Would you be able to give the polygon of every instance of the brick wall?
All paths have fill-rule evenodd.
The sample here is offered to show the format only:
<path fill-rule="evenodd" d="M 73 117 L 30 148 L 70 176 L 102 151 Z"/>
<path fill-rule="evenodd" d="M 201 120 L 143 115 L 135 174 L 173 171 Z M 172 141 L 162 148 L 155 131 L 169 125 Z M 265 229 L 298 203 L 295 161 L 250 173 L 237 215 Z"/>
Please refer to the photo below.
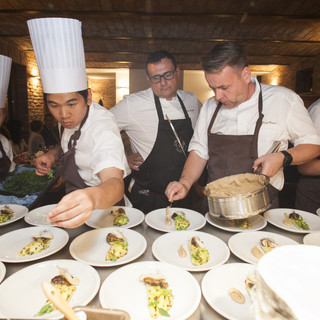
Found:
<path fill-rule="evenodd" d="M 116 82 L 115 78 L 111 79 L 95 79 L 89 78 L 88 81 L 88 85 L 92 92 L 93 97 L 93 101 L 97 102 L 97 104 L 101 98 L 102 100 L 104 108 L 105 107 L 109 109 L 116 104 Z"/>

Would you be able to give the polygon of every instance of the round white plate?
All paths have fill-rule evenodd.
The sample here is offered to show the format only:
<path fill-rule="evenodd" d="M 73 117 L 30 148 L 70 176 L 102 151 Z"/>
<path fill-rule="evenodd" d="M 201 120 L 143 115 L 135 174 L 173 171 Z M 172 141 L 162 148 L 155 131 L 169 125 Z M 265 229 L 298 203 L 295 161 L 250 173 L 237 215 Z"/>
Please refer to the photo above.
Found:
<path fill-rule="evenodd" d="M 6 268 L 4 264 L 0 261 L 0 284 L 1 282 L 4 278 L 6 273 Z"/>
<path fill-rule="evenodd" d="M 273 209 L 269 210 L 264 213 L 264 218 L 270 223 L 274 225 L 279 228 L 283 229 L 287 231 L 298 233 L 309 233 L 315 231 L 320 231 L 320 217 L 315 214 L 304 211 L 286 208 L 280 208 L 276 209 Z M 293 211 L 301 215 L 304 220 L 309 226 L 310 230 L 303 230 L 299 229 L 295 226 L 294 225 L 288 226 L 283 223 L 284 218 L 284 213 L 291 214 Z"/>
<path fill-rule="evenodd" d="M 126 310 L 130 315 L 131 320 L 151 319 L 148 308 L 147 290 L 145 284 L 139 280 L 140 275 L 147 274 L 161 274 L 165 276 L 168 283 L 174 297 L 173 305 L 169 312 L 171 320 L 184 320 L 193 314 L 199 305 L 201 297 L 201 291 L 197 280 L 187 271 L 179 267 L 167 263 L 151 261 L 133 263 L 122 267 L 110 274 L 103 283 L 100 290 L 99 297 L 100 303 L 103 308 L 112 308 Z"/>
<path fill-rule="evenodd" d="M 264 238 L 268 238 L 276 243 L 280 246 L 289 245 L 295 245 L 299 243 L 289 238 L 275 233 L 260 231 L 250 231 L 252 232 L 238 233 L 229 238 L 228 245 L 232 253 L 241 259 L 249 263 L 256 264 L 259 262 L 259 259 L 254 256 L 251 252 L 251 249 L 256 246 L 263 252 L 259 245 L 260 239 Z"/>
<path fill-rule="evenodd" d="M 245 280 L 247 276 L 255 273 L 255 266 L 244 263 L 229 263 L 214 268 L 205 274 L 202 280 L 201 286 L 203 295 L 205 299 L 212 308 L 226 318 L 232 320 L 255 320 L 252 301 L 245 288 Z M 235 302 L 228 293 L 231 288 L 234 288 L 240 291 L 245 297 L 245 302 L 242 304 Z"/>
<path fill-rule="evenodd" d="M 170 263 L 178 266 L 190 271 L 207 271 L 215 266 L 223 264 L 229 259 L 230 253 L 228 246 L 223 241 L 216 237 L 207 233 L 196 231 L 176 231 L 174 232 L 166 233 L 155 240 L 152 246 L 153 255 L 160 261 Z M 199 237 L 204 244 L 210 255 L 209 261 L 205 264 L 200 266 L 194 266 L 191 262 L 189 247 L 189 242 L 192 237 Z M 187 253 L 187 257 L 181 258 L 178 253 L 179 246 L 182 245 Z"/>
<path fill-rule="evenodd" d="M 106 209 L 104 209 L 94 210 L 93 213 L 90 218 L 86 223 L 89 226 L 93 228 L 98 228 L 113 227 L 113 218 L 111 214 L 111 210 L 116 210 L 121 207 L 125 210 L 126 214 L 129 219 L 128 223 L 120 227 L 125 228 L 130 228 L 134 227 L 138 225 L 144 221 L 145 216 L 143 212 L 135 208 L 120 206 L 113 206 L 113 207 Z"/>
<path fill-rule="evenodd" d="M 128 263 L 134 260 L 143 254 L 147 247 L 147 243 L 144 237 L 139 233 L 130 229 L 112 227 L 114 228 L 104 228 L 91 230 L 82 234 L 73 240 L 69 248 L 70 253 L 74 259 L 87 263 L 93 266 L 106 267 L 111 267 Z M 128 253 L 116 261 L 106 261 L 105 258 L 110 247 L 106 240 L 107 235 L 114 230 L 117 230 L 121 232 L 127 240 L 128 244 Z"/>
<path fill-rule="evenodd" d="M 68 233 L 64 230 L 59 228 L 53 227 L 29 227 L 12 231 L 5 234 L 0 237 L 0 261 L 16 263 L 32 261 L 40 259 L 48 256 L 53 254 L 58 251 L 66 245 L 69 239 Z M 39 232 L 44 230 L 49 230 L 52 234 L 54 238 L 51 241 L 50 246 L 46 249 L 40 252 L 33 255 L 25 256 L 17 256 L 21 249 L 31 242 L 33 239 L 32 235 Z"/>
<path fill-rule="evenodd" d="M 248 218 L 249 222 L 251 225 L 251 227 L 247 229 L 242 229 L 234 226 L 230 226 L 230 225 L 227 220 L 223 219 L 215 218 L 210 217 L 208 212 L 205 216 L 208 223 L 216 227 L 226 231 L 233 232 L 239 232 L 254 231 L 263 229 L 267 224 L 267 221 L 260 215 L 258 215 Z"/>
<path fill-rule="evenodd" d="M 65 259 L 67 260 L 51 260 L 39 263 L 33 264 L 16 272 L 6 279 L 0 286 L 0 311 L 7 317 L 24 319 L 29 318 L 34 318 L 38 311 L 40 310 L 47 300 L 41 286 L 41 282 L 50 282 L 53 277 L 59 275 L 59 271 L 56 266 L 67 269 L 71 274 L 79 278 L 80 282 L 74 294 L 69 302 L 70 307 L 79 306 L 85 306 L 92 300 L 99 290 L 100 280 L 98 273 L 93 267 L 81 262 Z M 62 314 L 58 311 L 53 312 L 36 318 L 44 318 L 48 319 L 53 318 L 62 318 Z"/>
<path fill-rule="evenodd" d="M 313 245 L 320 246 L 320 232 L 313 232 L 304 236 L 303 241 L 304 244 L 309 245 Z"/>
<path fill-rule="evenodd" d="M 174 220 L 172 219 L 172 223 L 170 227 L 165 224 L 166 212 L 166 208 L 161 208 L 150 212 L 146 215 L 145 220 L 148 226 L 155 229 L 160 231 L 167 232 L 178 231 L 175 228 Z M 189 220 L 190 224 L 187 230 L 198 230 L 202 228 L 206 224 L 206 220 L 204 216 L 198 212 L 189 209 L 181 208 L 171 208 L 170 210 L 171 216 L 175 210 L 179 210 L 184 212 L 187 219 Z"/>
<path fill-rule="evenodd" d="M 4 206 L 7 206 L 14 211 L 13 217 L 7 221 L 2 223 L 0 223 L 0 227 L 14 222 L 20 219 L 26 215 L 28 211 L 28 208 L 24 206 L 15 204 L 1 204 L 0 206 L 0 210 L 4 208 Z"/>
<path fill-rule="evenodd" d="M 28 224 L 36 226 L 50 226 L 54 225 L 51 222 L 47 221 L 47 217 L 50 211 L 55 208 L 57 204 L 51 204 L 45 206 L 39 207 L 30 211 L 25 215 L 24 219 Z"/>

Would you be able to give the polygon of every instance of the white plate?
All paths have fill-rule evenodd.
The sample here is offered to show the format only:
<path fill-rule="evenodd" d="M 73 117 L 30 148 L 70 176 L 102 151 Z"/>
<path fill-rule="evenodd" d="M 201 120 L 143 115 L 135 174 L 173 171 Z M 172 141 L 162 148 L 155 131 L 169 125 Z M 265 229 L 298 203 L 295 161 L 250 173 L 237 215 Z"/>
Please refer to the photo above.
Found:
<path fill-rule="evenodd" d="M 223 316 L 231 320 L 255 320 L 252 301 L 245 288 L 245 280 L 247 276 L 253 274 L 255 271 L 255 266 L 244 263 L 231 263 L 229 264 L 221 265 L 212 269 L 204 275 L 201 285 L 203 296 L 211 307 Z M 230 297 L 228 293 L 231 288 L 234 288 L 240 291 L 245 297 L 245 302 L 242 304 L 237 303 Z"/>
<path fill-rule="evenodd" d="M 304 244 L 309 245 L 313 245 L 320 246 L 320 232 L 313 232 L 304 236 L 303 241 Z"/>
<path fill-rule="evenodd" d="M 152 246 L 152 250 L 153 254 L 158 260 L 176 265 L 190 271 L 207 271 L 215 266 L 223 264 L 228 260 L 230 253 L 228 246 L 223 241 L 216 237 L 207 233 L 196 231 L 176 231 L 174 232 L 166 233 L 155 240 Z M 199 266 L 194 266 L 191 262 L 189 247 L 189 242 L 193 236 L 198 237 L 204 244 L 210 255 L 210 259 L 206 264 Z M 187 253 L 187 257 L 181 258 L 178 253 L 178 248 L 182 245 Z"/>
<path fill-rule="evenodd" d="M 51 260 L 31 265 L 18 271 L 6 279 L 0 286 L 0 310 L 6 317 L 26 319 L 27 318 L 34 318 L 35 314 L 42 308 L 46 301 L 46 297 L 41 286 L 41 282 L 50 282 L 53 277 L 60 274 L 56 265 L 67 269 L 73 275 L 80 279 L 80 283 L 77 288 L 69 303 L 71 307 L 78 306 L 86 306 L 94 297 L 99 289 L 100 283 L 100 279 L 96 270 L 87 264 L 72 260 Z M 51 313 L 36 318 L 62 318 L 62 314 L 58 311 L 54 311 Z"/>
<path fill-rule="evenodd" d="M 226 220 L 217 218 L 213 218 L 209 216 L 209 212 L 205 216 L 208 223 L 218 228 L 231 232 L 239 232 L 254 231 L 263 229 L 267 224 L 267 222 L 261 215 L 257 215 L 249 218 L 248 217 L 249 223 L 251 223 L 251 227 L 247 229 L 242 229 L 234 226 L 230 226 Z"/>
<path fill-rule="evenodd" d="M 294 209 L 284 208 L 279 208 L 277 209 L 272 209 L 265 212 L 264 215 L 265 219 L 270 223 L 274 225 L 279 228 L 283 229 L 287 231 L 298 233 L 309 233 L 315 231 L 320 231 L 320 217 L 315 214 L 304 211 Z M 293 211 L 301 215 L 304 220 L 309 226 L 310 230 L 303 230 L 299 229 L 295 226 L 294 225 L 288 226 L 283 223 L 284 217 L 284 213 L 291 214 Z"/>
<path fill-rule="evenodd" d="M 134 260 L 144 253 L 147 247 L 147 243 L 144 237 L 139 233 L 131 229 L 119 228 L 114 227 L 112 228 L 104 228 L 91 230 L 82 234 L 73 240 L 69 248 L 70 253 L 74 259 L 84 262 L 94 266 L 105 267 L 111 267 L 124 264 Z M 110 246 L 106 240 L 107 234 L 114 230 L 118 230 L 124 235 L 128 243 L 128 253 L 116 261 L 106 261 L 105 258 Z"/>
<path fill-rule="evenodd" d="M 320 216 L 320 209 L 319 207 L 316 211 L 317 215 Z"/>
<path fill-rule="evenodd" d="M 3 209 L 4 206 L 7 206 L 14 211 L 13 217 L 7 221 L 3 223 L 0 223 L 0 227 L 14 222 L 20 219 L 26 215 L 28 211 L 28 208 L 24 206 L 15 204 L 1 204 L 0 206 L 0 210 Z"/>
<path fill-rule="evenodd" d="M 68 233 L 64 230 L 59 228 L 53 227 L 28 227 L 9 232 L 5 234 L 0 237 L 0 261 L 16 263 L 32 261 L 40 259 L 48 256 L 53 254 L 58 251 L 66 245 L 68 241 L 69 237 Z M 46 249 L 40 252 L 33 255 L 25 256 L 17 256 L 21 249 L 34 240 L 32 236 L 34 233 L 38 233 L 44 230 L 49 230 L 52 234 L 54 238 L 51 241 L 50 246 Z"/>
<path fill-rule="evenodd" d="M 100 303 L 103 308 L 112 308 L 125 310 L 130 314 L 131 320 L 151 319 L 148 308 L 147 293 L 145 284 L 139 280 L 139 276 L 143 274 L 161 274 L 165 276 L 174 297 L 173 307 L 169 310 L 170 320 L 184 320 L 193 314 L 199 305 L 201 297 L 201 291 L 197 280 L 187 271 L 179 267 L 167 263 L 151 261 L 144 261 L 130 264 L 120 268 L 113 272 L 103 283 L 100 290 L 99 297 Z"/>
<path fill-rule="evenodd" d="M 54 225 L 51 222 L 47 221 L 47 217 L 50 211 L 55 208 L 57 204 L 51 204 L 45 206 L 39 207 L 30 211 L 25 215 L 24 219 L 28 224 L 36 226 L 50 226 Z"/>
<path fill-rule="evenodd" d="M 166 212 L 166 208 L 160 208 L 162 209 L 157 209 L 148 213 L 145 218 L 147 225 L 157 230 L 165 232 L 169 232 L 176 231 L 175 226 L 173 218 L 171 226 L 167 226 L 165 223 Z M 201 214 L 195 211 L 189 209 L 183 208 L 170 208 L 171 216 L 175 210 L 179 210 L 184 212 L 187 219 L 189 220 L 190 224 L 187 230 L 197 230 L 202 228 L 206 223 L 205 217 Z"/>
<path fill-rule="evenodd" d="M 113 217 L 111 216 L 111 212 L 112 210 L 116 210 L 121 207 L 125 210 L 126 214 L 129 219 L 129 222 L 125 225 L 122 226 L 122 228 L 131 228 L 136 226 L 143 222 L 144 218 L 144 213 L 141 211 L 135 208 L 120 206 L 113 206 L 113 207 L 106 209 L 104 209 L 94 210 L 93 213 L 90 218 L 86 223 L 89 226 L 93 228 L 98 228 L 113 227 Z"/>
<path fill-rule="evenodd" d="M 0 261 L 0 284 L 1 282 L 4 278 L 6 273 L 6 268 L 4 264 Z"/>
<path fill-rule="evenodd" d="M 289 238 L 275 233 L 260 231 L 250 231 L 252 232 L 238 233 L 229 238 L 228 245 L 232 253 L 241 259 L 249 263 L 256 264 L 259 262 L 259 259 L 254 256 L 251 252 L 251 249 L 256 246 L 262 251 L 259 244 L 260 239 L 265 238 L 269 238 L 280 246 L 287 245 L 295 245 L 299 243 Z"/>

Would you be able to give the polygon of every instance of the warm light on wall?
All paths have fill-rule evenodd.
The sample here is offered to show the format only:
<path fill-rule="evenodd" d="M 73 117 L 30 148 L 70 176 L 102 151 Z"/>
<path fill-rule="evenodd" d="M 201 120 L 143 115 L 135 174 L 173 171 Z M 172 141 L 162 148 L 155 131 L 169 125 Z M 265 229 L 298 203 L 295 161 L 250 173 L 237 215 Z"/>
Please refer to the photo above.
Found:
<path fill-rule="evenodd" d="M 40 78 L 39 76 L 39 72 L 37 68 L 36 67 L 32 67 L 30 72 L 30 76 L 36 78 Z"/>
<path fill-rule="evenodd" d="M 276 77 L 271 80 L 271 85 L 277 86 L 278 84 L 278 78 Z"/>

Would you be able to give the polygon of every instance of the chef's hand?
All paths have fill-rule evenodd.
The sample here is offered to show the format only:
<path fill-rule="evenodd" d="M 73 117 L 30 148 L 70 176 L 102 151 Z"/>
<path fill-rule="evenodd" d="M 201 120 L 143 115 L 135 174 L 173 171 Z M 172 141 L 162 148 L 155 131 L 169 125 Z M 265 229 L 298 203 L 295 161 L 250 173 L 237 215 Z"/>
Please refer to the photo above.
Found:
<path fill-rule="evenodd" d="M 34 160 L 34 161 L 36 168 L 35 173 L 40 176 L 43 176 L 47 174 L 51 168 L 52 165 L 54 161 L 54 156 L 52 153 L 48 152 L 48 153 L 42 155 Z"/>
<path fill-rule="evenodd" d="M 189 190 L 188 189 L 185 185 L 180 182 L 174 181 L 169 183 L 165 191 L 165 194 L 170 202 L 171 202 L 185 198 L 187 195 Z"/>
<path fill-rule="evenodd" d="M 143 163 L 143 159 L 139 153 L 132 153 L 128 155 L 127 154 L 127 159 L 129 166 L 132 170 L 139 171 L 139 166 Z"/>
<path fill-rule="evenodd" d="M 253 171 L 259 170 L 258 166 L 261 166 L 261 174 L 263 174 L 269 177 L 273 177 L 282 166 L 283 164 L 284 156 L 283 154 L 278 152 L 279 153 L 273 153 L 264 155 L 258 158 L 254 161 L 253 167 Z"/>
<path fill-rule="evenodd" d="M 76 190 L 64 196 L 53 210 L 51 210 L 48 216 L 48 221 L 53 222 L 53 224 L 59 227 L 68 228 L 75 228 L 85 223 L 90 217 L 94 209 L 94 195 L 91 188 L 86 188 L 84 189 Z"/>

